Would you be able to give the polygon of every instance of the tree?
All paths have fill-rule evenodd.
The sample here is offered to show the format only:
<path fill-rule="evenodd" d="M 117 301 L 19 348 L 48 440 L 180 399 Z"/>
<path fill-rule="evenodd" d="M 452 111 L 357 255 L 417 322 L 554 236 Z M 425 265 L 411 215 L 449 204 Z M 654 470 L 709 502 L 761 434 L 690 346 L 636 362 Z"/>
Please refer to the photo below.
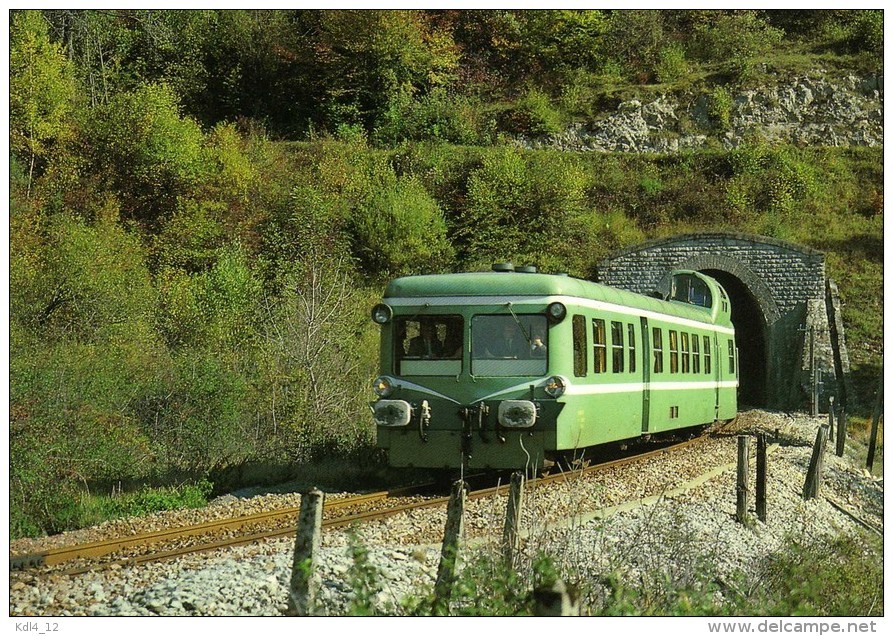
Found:
<path fill-rule="evenodd" d="M 332 10 L 319 13 L 318 36 L 318 54 L 324 76 L 327 104 L 331 123 L 363 124 L 370 131 L 391 100 L 402 91 L 425 92 L 434 87 L 450 84 L 458 68 L 458 53 L 449 35 L 434 28 L 423 13 L 415 11 L 371 10 L 354 11 Z"/>
<path fill-rule="evenodd" d="M 22 156 L 28 165 L 28 191 L 29 195 L 38 162 L 47 155 L 52 144 L 66 135 L 70 125 L 69 119 L 76 93 L 72 66 L 58 45 L 50 40 L 46 22 L 39 11 L 13 11 L 10 33 L 10 145 L 13 152 Z"/>
<path fill-rule="evenodd" d="M 495 149 L 484 156 L 482 163 L 469 177 L 467 185 L 467 203 L 458 220 L 457 237 L 462 244 L 466 264 L 475 267 L 503 260 L 537 264 L 544 268 L 565 269 L 586 257 L 577 233 L 580 219 L 585 210 L 585 194 L 589 179 L 577 159 L 558 153 L 525 153 L 516 149 Z"/>
<path fill-rule="evenodd" d="M 439 271 L 451 260 L 452 250 L 446 237 L 446 224 L 441 208 L 415 177 L 396 177 L 389 168 L 374 176 L 370 191 L 354 208 L 349 224 L 354 252 L 369 273 L 391 275 Z"/>
<path fill-rule="evenodd" d="M 195 120 L 181 116 L 177 97 L 168 85 L 151 84 L 115 96 L 106 104 L 95 108 L 87 125 L 86 135 L 92 167 L 106 177 L 109 187 L 119 196 L 123 218 L 138 221 L 150 229 L 156 230 L 160 219 L 173 213 L 178 198 L 190 192 L 206 170 L 203 153 L 203 134 Z"/>

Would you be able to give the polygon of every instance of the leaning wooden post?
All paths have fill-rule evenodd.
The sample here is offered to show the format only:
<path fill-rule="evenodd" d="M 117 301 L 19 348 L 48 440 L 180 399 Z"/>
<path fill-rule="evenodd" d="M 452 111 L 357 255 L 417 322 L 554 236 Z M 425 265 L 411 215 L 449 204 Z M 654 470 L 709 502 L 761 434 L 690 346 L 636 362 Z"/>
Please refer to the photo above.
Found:
<path fill-rule="evenodd" d="M 466 483 L 462 480 L 458 480 L 453 485 L 447 509 L 447 518 L 440 562 L 434 590 L 435 600 L 435 613 L 442 612 L 448 614 L 449 603 L 455 578 L 456 569 L 459 555 L 459 544 L 463 532 L 464 520 L 464 507 L 466 492 Z"/>
<path fill-rule="evenodd" d="M 756 478 L 756 512 L 760 521 L 766 522 L 767 476 L 767 442 L 765 433 L 759 433 L 757 437 Z"/>
<path fill-rule="evenodd" d="M 866 467 L 870 471 L 872 470 L 874 461 L 879 424 L 880 417 L 882 412 L 883 394 L 883 364 L 881 370 L 881 379 L 878 388 L 873 413 L 871 431 L 870 435 Z"/>
<path fill-rule="evenodd" d="M 520 471 L 512 474 L 510 484 L 503 538 L 504 561 L 508 567 L 513 567 L 520 547 L 520 521 L 523 502 L 524 474 Z"/>
<path fill-rule="evenodd" d="M 749 459 L 749 436 L 745 435 L 738 435 L 737 478 L 737 484 L 736 491 L 737 497 L 736 520 L 740 523 L 745 523 L 747 516 L 748 467 Z"/>
<path fill-rule="evenodd" d="M 841 408 L 838 418 L 837 427 L 838 425 L 838 430 L 836 442 L 836 455 L 839 457 L 844 457 L 847 429 L 847 417 L 845 408 Z"/>
<path fill-rule="evenodd" d="M 302 496 L 299 515 L 290 583 L 287 616 L 307 616 L 312 615 L 317 585 L 315 573 L 320 545 L 324 493 L 315 488 Z"/>
<path fill-rule="evenodd" d="M 576 587 L 567 585 L 559 578 L 552 585 L 539 587 L 534 590 L 533 595 L 535 604 L 534 611 L 535 616 L 580 616 L 580 610 L 579 593 Z"/>
<path fill-rule="evenodd" d="M 810 462 L 803 490 L 803 499 L 810 499 L 818 496 L 821 485 L 824 449 L 827 438 L 827 427 L 823 425 L 818 428 Z"/>
<path fill-rule="evenodd" d="M 834 441 L 835 426 L 834 423 L 834 397 L 829 395 L 829 409 L 828 416 L 829 438 L 830 441 Z"/>

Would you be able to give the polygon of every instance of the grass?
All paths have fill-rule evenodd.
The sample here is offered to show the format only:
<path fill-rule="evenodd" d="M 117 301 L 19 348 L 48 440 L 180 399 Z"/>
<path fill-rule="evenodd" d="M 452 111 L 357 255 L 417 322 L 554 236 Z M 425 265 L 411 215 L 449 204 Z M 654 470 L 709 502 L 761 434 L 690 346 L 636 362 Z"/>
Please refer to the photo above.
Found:
<path fill-rule="evenodd" d="M 802 545 L 793 538 L 753 574 L 715 572 L 705 560 L 675 571 L 655 563 L 634 580 L 618 569 L 597 570 L 589 564 L 568 565 L 562 557 L 539 552 L 516 570 L 506 566 L 499 551 L 490 547 L 467 554 L 453 589 L 449 607 L 437 602 L 431 589 L 424 589 L 402 601 L 400 606 L 378 607 L 374 598 L 383 588 L 380 574 L 368 566 L 367 552 L 352 539 L 351 550 L 355 562 L 347 578 L 356 585 L 354 598 L 347 610 L 348 615 L 373 615 L 396 614 L 407 616 L 530 616 L 536 614 L 535 590 L 563 579 L 579 592 L 581 615 L 598 616 L 883 616 L 883 544 L 879 536 L 866 534 L 841 537 L 827 544 Z M 676 554 L 689 539 L 683 533 L 678 536 L 678 545 L 662 547 Z M 646 540 L 641 547 L 644 553 L 650 551 Z"/>
<path fill-rule="evenodd" d="M 160 487 L 145 487 L 133 492 L 126 493 L 118 491 L 114 491 L 108 495 L 102 495 L 85 493 L 78 499 L 73 499 L 61 515 L 70 519 L 70 527 L 85 527 L 111 520 L 137 516 L 144 516 L 156 512 L 205 507 L 212 490 L 212 484 L 206 480 L 201 480 L 195 483 L 187 483 L 176 486 Z"/>

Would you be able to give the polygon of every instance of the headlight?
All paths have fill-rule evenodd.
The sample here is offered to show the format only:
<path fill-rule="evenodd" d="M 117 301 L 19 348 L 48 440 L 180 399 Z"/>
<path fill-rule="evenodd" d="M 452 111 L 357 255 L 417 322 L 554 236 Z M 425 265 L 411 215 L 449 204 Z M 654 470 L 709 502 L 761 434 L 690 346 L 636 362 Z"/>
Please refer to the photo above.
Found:
<path fill-rule="evenodd" d="M 379 376 L 372 382 L 372 391 L 379 397 L 388 397 L 393 392 L 393 386 L 390 379 L 385 376 Z"/>
<path fill-rule="evenodd" d="M 561 322 L 566 317 L 566 308 L 561 302 L 553 302 L 548 305 L 547 312 L 549 320 L 554 324 Z"/>
<path fill-rule="evenodd" d="M 374 420 L 378 426 L 389 427 L 402 427 L 408 425 L 412 418 L 412 407 L 406 402 L 402 400 L 380 400 L 373 405 Z"/>
<path fill-rule="evenodd" d="M 498 412 L 498 420 L 501 425 L 508 428 L 528 428 L 533 426 L 536 420 L 536 407 L 533 402 L 526 400 L 506 400 L 499 403 Z"/>
<path fill-rule="evenodd" d="M 371 314 L 372 320 L 378 324 L 386 324 L 392 318 L 392 310 L 387 304 L 379 303 L 373 307 Z"/>
<path fill-rule="evenodd" d="M 567 387 L 567 382 L 560 376 L 553 376 L 548 379 L 544 389 L 547 394 L 552 397 L 555 398 L 561 397 L 565 392 Z"/>

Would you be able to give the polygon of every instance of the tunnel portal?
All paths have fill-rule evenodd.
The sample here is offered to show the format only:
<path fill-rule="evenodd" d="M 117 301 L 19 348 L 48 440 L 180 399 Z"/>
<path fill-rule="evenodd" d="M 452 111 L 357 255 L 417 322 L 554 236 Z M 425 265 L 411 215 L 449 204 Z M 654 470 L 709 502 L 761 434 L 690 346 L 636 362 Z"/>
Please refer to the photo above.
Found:
<path fill-rule="evenodd" d="M 820 401 L 826 403 L 832 395 L 839 405 L 846 402 L 848 365 L 835 285 L 826 279 L 824 254 L 813 249 L 767 237 L 737 233 L 700 233 L 682 235 L 656 240 L 615 253 L 599 263 L 596 280 L 601 283 L 645 294 L 657 292 L 666 297 L 669 293 L 672 270 L 687 269 L 699 271 L 716 279 L 729 295 L 739 352 L 739 403 L 745 406 L 784 409 L 804 409 L 810 398 L 814 363 L 821 392 Z"/>

